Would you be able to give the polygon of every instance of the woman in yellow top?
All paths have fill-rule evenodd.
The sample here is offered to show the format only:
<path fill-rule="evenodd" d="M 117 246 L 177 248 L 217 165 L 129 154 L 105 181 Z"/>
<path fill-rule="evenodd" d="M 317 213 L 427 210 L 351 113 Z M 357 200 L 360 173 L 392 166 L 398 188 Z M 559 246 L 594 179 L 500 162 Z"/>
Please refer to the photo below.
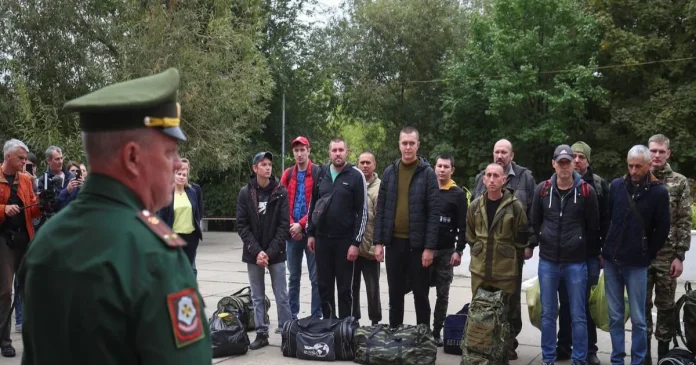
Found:
<path fill-rule="evenodd" d="M 202 240 L 202 232 L 200 226 L 200 208 L 198 205 L 202 198 L 197 196 L 198 192 L 188 183 L 188 169 L 178 169 L 175 174 L 175 186 L 174 197 L 171 204 L 167 207 L 159 211 L 158 214 L 172 229 L 176 233 L 186 241 L 187 245 L 183 248 L 192 266 L 194 262 L 199 241 Z"/>

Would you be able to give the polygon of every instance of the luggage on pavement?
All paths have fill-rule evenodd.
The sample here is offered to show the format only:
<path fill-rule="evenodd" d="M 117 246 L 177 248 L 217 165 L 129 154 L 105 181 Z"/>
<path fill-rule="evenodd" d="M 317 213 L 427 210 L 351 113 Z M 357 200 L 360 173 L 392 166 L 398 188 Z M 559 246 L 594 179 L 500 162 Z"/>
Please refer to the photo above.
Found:
<path fill-rule="evenodd" d="M 509 339 L 511 328 L 508 322 L 504 295 L 502 289 L 492 292 L 480 287 L 470 305 L 466 325 L 461 344 L 462 352 L 461 365 L 499 365 L 508 363 Z"/>
<path fill-rule="evenodd" d="M 220 313 L 234 313 L 245 327 L 246 332 L 256 329 L 254 315 L 253 303 L 251 297 L 251 291 L 249 285 L 229 296 L 224 297 L 217 303 L 217 311 Z M 266 323 L 270 323 L 269 315 L 269 311 L 271 304 L 270 300 L 267 295 L 265 298 L 265 319 Z"/>
<path fill-rule="evenodd" d="M 684 344 L 692 353 L 696 353 L 696 291 L 692 290 L 691 282 L 687 282 L 685 285 L 686 292 L 676 303 L 674 312 L 676 317 L 675 322 L 677 325 L 677 334 L 681 339 Z M 683 308 L 683 318 L 684 330 L 682 333 L 680 314 Z M 676 342 L 676 336 L 674 340 Z"/>
<path fill-rule="evenodd" d="M 401 325 L 395 329 L 385 325 L 377 325 L 369 327 L 361 327 L 356 330 L 354 335 L 355 355 L 354 362 L 365 365 L 389 365 L 393 364 L 408 365 L 434 365 L 436 360 L 437 352 L 436 342 L 429 328 L 424 323 L 416 326 L 408 325 Z"/>
<path fill-rule="evenodd" d="M 281 348 L 284 357 L 294 357 L 299 359 L 328 361 L 341 360 L 339 361 L 353 360 L 354 356 L 353 341 L 353 333 L 359 327 L 358 322 L 353 316 L 342 319 L 329 318 L 321 319 L 314 316 L 288 321 L 283 325 Z"/>
<path fill-rule="evenodd" d="M 668 351 L 665 357 L 661 359 L 658 363 L 658 365 L 694 365 L 694 355 L 688 350 L 684 348 L 676 347 Z"/>
<path fill-rule="evenodd" d="M 242 355 L 247 352 L 250 342 L 244 326 L 234 314 L 226 313 L 219 313 L 215 311 L 210 320 L 210 331 L 213 355 L 213 358 L 224 357 L 236 355 Z"/>
<path fill-rule="evenodd" d="M 468 315 L 469 308 L 469 304 L 466 304 L 460 311 L 455 314 L 447 316 L 444 322 L 443 340 L 444 344 L 444 352 L 449 354 L 460 355 L 462 354 L 461 346 L 461 342 Z"/>

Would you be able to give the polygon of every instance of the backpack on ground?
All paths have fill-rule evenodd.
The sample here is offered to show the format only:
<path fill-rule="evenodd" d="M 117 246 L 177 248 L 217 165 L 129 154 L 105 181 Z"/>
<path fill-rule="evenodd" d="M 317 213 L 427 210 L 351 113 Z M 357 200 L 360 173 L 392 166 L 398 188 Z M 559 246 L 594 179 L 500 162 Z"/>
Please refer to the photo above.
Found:
<path fill-rule="evenodd" d="M 676 302 L 675 306 L 674 315 L 676 316 L 675 323 L 677 323 L 677 334 L 681 339 L 683 343 L 692 354 L 696 352 L 696 291 L 692 290 L 691 282 L 686 282 L 685 287 L 686 293 Z M 682 333 L 680 314 L 683 308 L 683 316 L 684 330 Z M 677 339 L 675 335 L 675 347 Z"/>
<path fill-rule="evenodd" d="M 217 303 L 217 311 L 220 313 L 232 313 L 236 315 L 244 326 L 246 331 L 254 330 L 256 327 L 254 316 L 254 311 L 253 302 L 251 298 L 251 291 L 249 285 L 229 296 L 224 297 Z M 265 322 L 270 323 L 269 315 L 269 311 L 271 304 L 270 299 L 265 295 Z"/>
<path fill-rule="evenodd" d="M 658 363 L 658 365 L 694 365 L 694 355 L 688 350 L 684 348 L 676 347 L 670 350 Z"/>
<path fill-rule="evenodd" d="M 354 362 L 365 365 L 388 365 L 392 364 L 409 365 L 434 365 L 437 357 L 437 346 L 433 336 L 427 325 L 421 324 L 416 326 L 408 325 L 401 325 L 396 328 L 391 328 L 384 324 L 367 327 L 361 327 L 356 330 L 354 335 L 355 357 Z"/>
<path fill-rule="evenodd" d="M 229 313 L 221 313 L 215 311 L 210 320 L 210 330 L 213 358 L 224 357 L 236 355 L 242 355 L 246 353 L 250 344 L 249 339 L 245 330 L 245 326 L 241 323 L 236 315 Z"/>
<path fill-rule="evenodd" d="M 461 345 L 463 334 L 466 324 L 469 308 L 469 304 L 466 304 L 460 311 L 455 314 L 447 316 L 444 322 L 443 338 L 444 346 L 444 352 L 449 354 L 462 355 Z"/>
<path fill-rule="evenodd" d="M 328 318 L 322 319 L 312 316 L 306 318 L 287 321 L 282 328 L 282 335 L 281 349 L 284 356 L 308 360 L 332 361 L 336 360 L 345 361 L 353 360 L 354 356 L 353 341 L 353 333 L 359 327 L 358 322 L 353 316 L 342 319 L 331 318 L 329 314 Z"/>
<path fill-rule="evenodd" d="M 467 321 L 461 344 L 462 352 L 461 365 L 496 365 L 508 363 L 508 340 L 511 330 L 510 325 L 507 320 L 507 312 L 505 304 L 503 290 L 491 292 L 480 287 L 470 305 Z"/>

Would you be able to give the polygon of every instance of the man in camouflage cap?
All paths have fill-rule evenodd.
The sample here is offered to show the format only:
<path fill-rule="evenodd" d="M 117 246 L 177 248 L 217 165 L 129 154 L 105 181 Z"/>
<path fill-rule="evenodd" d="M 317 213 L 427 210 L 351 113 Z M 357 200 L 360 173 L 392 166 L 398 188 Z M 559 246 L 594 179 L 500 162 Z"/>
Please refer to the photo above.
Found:
<path fill-rule="evenodd" d="M 653 333 L 652 309 L 653 305 L 652 295 L 654 287 L 655 297 L 654 305 L 657 309 L 657 318 L 654 333 L 658 343 L 658 359 L 664 357 L 668 350 L 670 341 L 674 336 L 678 323 L 674 319 L 674 310 L 677 279 L 682 273 L 685 254 L 689 249 L 690 245 L 692 222 L 691 211 L 692 199 L 690 193 L 690 188 L 686 177 L 672 170 L 667 161 L 671 155 L 670 146 L 670 140 L 662 134 L 656 134 L 649 139 L 649 147 L 651 158 L 651 168 L 654 175 L 668 189 L 670 204 L 670 229 L 667 241 L 651 264 L 648 270 L 648 282 L 646 310 L 646 319 L 648 330 L 648 341 Z M 652 363 L 649 351 L 644 363 Z"/>
<path fill-rule="evenodd" d="M 79 113 L 84 148 L 92 171 L 76 200 L 45 224 L 30 246 L 19 273 L 20 285 L 26 316 L 23 326 L 24 354 L 22 363 L 35 365 L 52 364 L 211 364 L 211 341 L 202 298 L 188 260 L 181 247 L 186 243 L 153 213 L 171 202 L 174 186 L 174 171 L 182 167 L 177 144 L 186 138 L 179 127 L 180 107 L 176 100 L 180 74 L 174 68 L 159 74 L 108 86 L 65 104 L 65 110 Z"/>

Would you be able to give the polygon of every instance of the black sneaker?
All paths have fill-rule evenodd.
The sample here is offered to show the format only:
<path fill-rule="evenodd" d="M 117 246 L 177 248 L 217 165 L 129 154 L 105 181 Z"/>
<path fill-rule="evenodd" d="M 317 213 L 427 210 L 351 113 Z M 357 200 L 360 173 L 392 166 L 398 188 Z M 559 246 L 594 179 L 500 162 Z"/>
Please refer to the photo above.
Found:
<path fill-rule="evenodd" d="M 598 358 L 596 354 L 597 353 L 589 353 L 587 357 L 587 361 L 588 365 L 601 365 L 601 361 Z"/>
<path fill-rule="evenodd" d="M 8 357 L 8 358 L 17 356 L 14 348 L 12 345 L 7 345 L 0 348 L 0 354 L 4 357 Z"/>
<path fill-rule="evenodd" d="M 249 349 L 253 350 L 257 350 L 269 345 L 268 336 L 268 334 L 266 334 L 258 333 L 256 339 L 249 345 Z"/>
<path fill-rule="evenodd" d="M 372 322 L 372 326 L 379 325 L 379 321 L 372 321 L 371 324 Z"/>
<path fill-rule="evenodd" d="M 572 350 L 567 348 L 561 347 L 556 347 L 557 361 L 562 361 L 571 359 Z"/>

